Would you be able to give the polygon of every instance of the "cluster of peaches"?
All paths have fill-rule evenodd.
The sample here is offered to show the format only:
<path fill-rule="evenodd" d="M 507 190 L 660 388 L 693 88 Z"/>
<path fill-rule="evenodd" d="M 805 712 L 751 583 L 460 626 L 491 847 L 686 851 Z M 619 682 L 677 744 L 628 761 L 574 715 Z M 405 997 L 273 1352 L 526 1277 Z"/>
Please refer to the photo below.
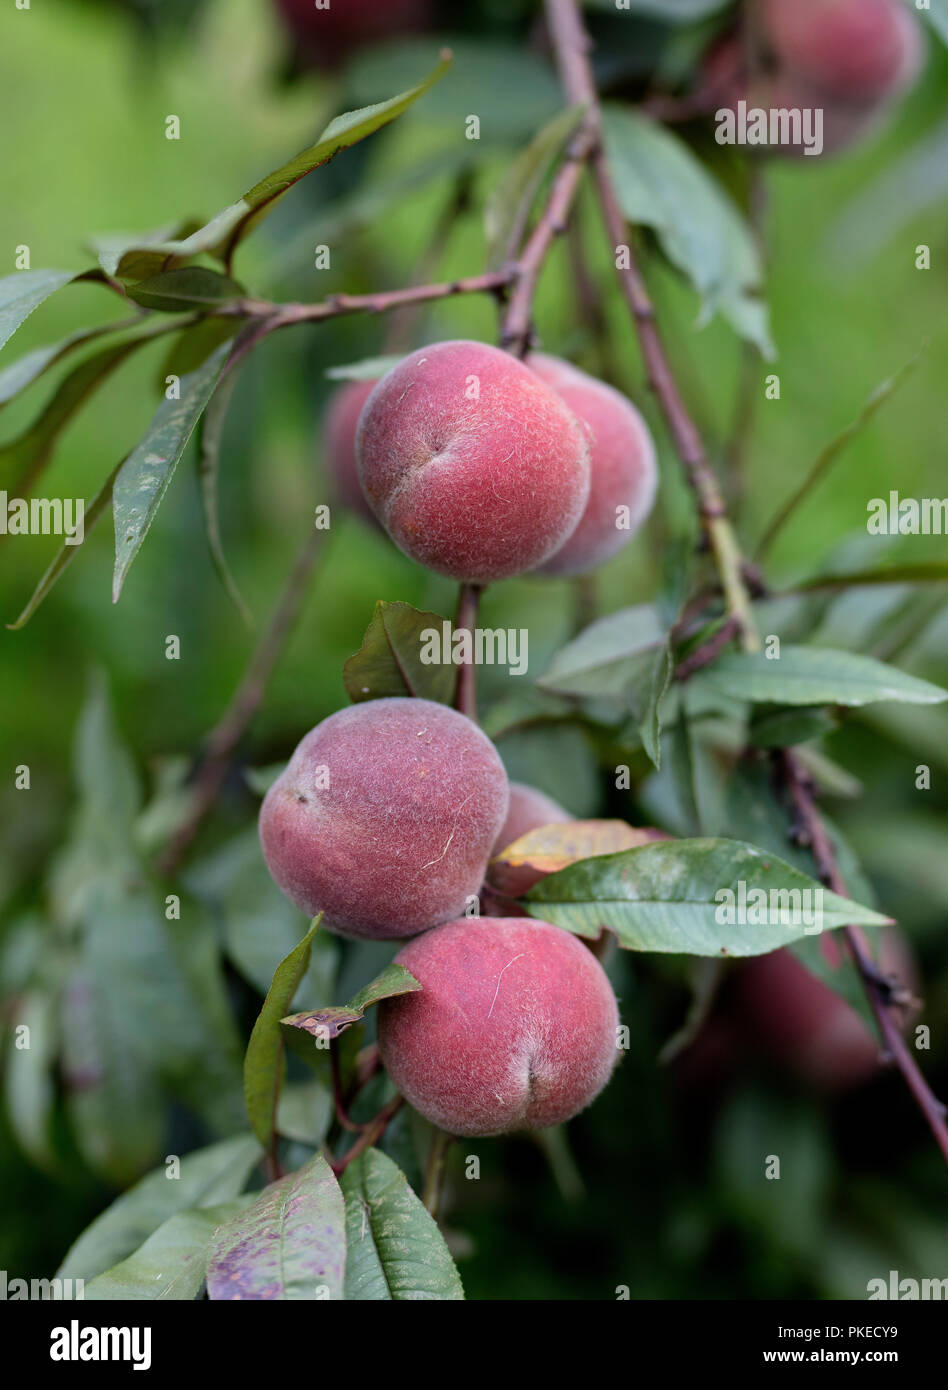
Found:
<path fill-rule="evenodd" d="M 420 698 L 382 698 L 337 712 L 308 733 L 262 803 L 260 830 L 264 856 L 274 880 L 292 901 L 344 937 L 411 940 L 396 957 L 423 989 L 382 1002 L 378 1043 L 389 1076 L 419 1113 L 452 1134 L 483 1135 L 558 1124 L 582 1110 L 603 1088 L 617 1059 L 618 1015 L 614 993 L 597 958 L 580 940 L 558 927 L 526 917 L 473 916 L 491 857 L 530 830 L 569 816 L 535 789 L 510 784 L 495 746 L 469 718 L 443 705 Z M 656 481 L 654 450 L 647 428 L 631 401 L 564 362 L 536 355 L 529 366 L 491 345 L 462 341 L 437 344 L 410 354 L 377 383 L 352 382 L 339 392 L 328 421 L 329 462 L 343 497 L 376 519 L 403 550 L 428 568 L 466 583 L 483 584 L 529 570 L 571 574 L 598 565 L 625 543 L 652 506 Z"/>

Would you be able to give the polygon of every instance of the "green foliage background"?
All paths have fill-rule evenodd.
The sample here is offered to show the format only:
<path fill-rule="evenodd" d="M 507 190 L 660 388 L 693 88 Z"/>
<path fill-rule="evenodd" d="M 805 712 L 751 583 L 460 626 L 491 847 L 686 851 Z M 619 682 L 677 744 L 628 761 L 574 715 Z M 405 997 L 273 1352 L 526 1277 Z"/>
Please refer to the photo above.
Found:
<path fill-rule="evenodd" d="M 664 961 L 624 955 L 613 968 L 633 1046 L 613 1085 L 570 1133 L 586 1196 L 565 1199 L 546 1154 L 526 1140 L 478 1144 L 484 1176 L 475 1184 L 454 1173 L 448 1213 L 468 1297 L 598 1298 L 627 1283 L 634 1297 L 862 1297 L 867 1279 L 891 1269 L 927 1277 L 946 1274 L 944 1176 L 921 1122 L 893 1076 L 831 1104 L 750 1056 L 731 1083 L 685 1091 L 653 1059 L 688 1007 L 683 974 Z M 926 78 L 879 137 L 840 160 L 775 162 L 767 171 L 771 236 L 767 290 L 779 360 L 765 369 L 780 372 L 782 399 L 758 405 L 740 510 L 741 535 L 750 544 L 824 444 L 857 415 L 868 393 L 927 344 L 916 371 L 858 439 L 781 537 L 770 570 L 779 587 L 847 558 L 854 569 L 882 558 L 864 532 L 865 502 L 894 488 L 913 498 L 943 494 L 948 204 L 944 175 L 911 178 L 910 150 L 938 130 L 946 147 L 948 57 L 932 40 Z M 311 138 L 336 111 L 393 94 L 425 73 L 428 54 L 399 43 L 358 59 L 349 73 L 279 82 L 282 41 L 264 0 L 213 0 L 193 22 L 144 40 L 118 8 L 49 2 L 2 18 L 0 273 L 13 272 L 13 247 L 29 244 L 33 266 L 86 267 L 88 234 L 152 229 L 185 214 L 209 215 Z M 216 577 L 207 552 L 193 467 L 182 466 L 117 606 L 110 604 L 111 528 L 107 520 L 27 628 L 0 636 L 0 924 L 49 911 L 49 862 L 64 840 L 75 805 L 70 770 L 74 732 L 94 671 L 106 671 L 120 731 L 142 780 L 171 755 L 192 756 L 226 704 L 254 642 Z M 473 203 L 450 235 L 435 275 L 445 279 L 483 269 L 482 205 L 512 157 L 560 104 L 556 84 L 487 5 L 456 46 L 455 72 L 399 123 L 310 176 L 239 253 L 236 273 L 257 293 L 303 300 L 410 283 L 463 160 L 473 169 Z M 220 503 L 226 551 L 241 589 L 259 621 L 274 601 L 313 507 L 326 496 L 318 424 L 330 388 L 325 369 L 383 352 L 384 321 L 360 318 L 285 331 L 269 340 L 244 372 L 226 427 Z M 824 749 L 864 784 L 861 799 L 830 802 L 884 908 L 900 918 L 920 957 L 934 1050 L 921 1058 L 937 1089 L 948 1093 L 948 862 L 944 853 L 948 715 L 884 706 L 853 715 Z M 245 751 L 250 766 L 282 760 L 303 731 L 346 702 L 341 665 L 357 649 L 378 597 L 450 613 L 453 586 L 423 572 L 357 521 L 340 521 Z M 51 1274 L 71 1240 L 112 1195 L 70 1148 L 57 1113 L 58 1163 L 43 1173 L 0 1120 L 1 1267 L 24 1276 Z M 586 236 L 608 319 L 615 378 L 643 407 L 661 444 L 662 502 L 646 533 L 601 575 L 602 612 L 653 597 L 689 513 L 673 456 L 642 380 L 641 364 L 591 205 L 583 208 Z M 743 349 L 722 321 L 696 328 L 697 301 L 649 245 L 646 267 L 676 368 L 717 459 L 724 459 L 735 416 Z M 131 360 L 71 426 L 39 492 L 87 498 L 140 436 L 156 404 L 164 342 Z M 568 583 L 525 579 L 496 586 L 484 603 L 486 625 L 529 628 L 533 679 L 571 632 L 572 596 Z M 548 785 L 578 815 L 604 811 L 591 752 L 581 740 L 554 747 L 541 735 L 506 750 L 516 773 L 539 783 L 559 766 L 566 786 Z M 537 316 L 544 347 L 600 371 L 600 346 L 580 324 L 561 245 L 543 277 Z M 66 288 L 32 316 L 3 360 L 117 313 L 97 286 Z M 50 538 L 16 538 L 0 543 L 0 618 L 14 620 L 53 551 Z M 468 297 L 428 309 L 416 340 L 497 334 L 492 303 Z M 932 617 L 897 652 L 898 665 L 944 685 L 948 676 L 948 615 L 932 606 Z M 256 802 L 235 778 L 200 848 L 205 856 L 252 824 Z M 158 1156 L 207 1140 L 208 1118 L 180 1105 L 160 1115 Z M 834 612 L 837 645 L 903 595 L 863 589 Z M 53 387 L 46 377 L 0 417 L 4 440 L 25 427 Z M 915 562 L 945 558 L 944 538 L 917 538 L 890 552 Z M 333 270 L 308 270 L 312 244 L 328 226 Z M 371 976 L 347 951 L 338 999 Z M 241 1022 L 254 1014 L 253 992 L 228 980 Z M 784 1155 L 784 1180 L 763 1181 L 761 1154 Z M 463 141 L 463 116 L 482 111 L 482 141 Z M 362 224 L 348 215 L 366 190 L 380 195 Z M 15 951 L 0 956 L 5 991 L 17 988 Z M 649 820 L 649 796 L 618 811 L 636 824 Z M 933 791 L 914 791 L 915 765 L 932 764 Z M 14 790 L 13 768 L 29 763 L 33 789 Z M 916 244 L 932 246 L 932 270 L 914 269 Z M 181 661 L 165 660 L 165 636 L 181 637 Z M 483 699 L 512 693 L 486 672 Z M 165 140 L 165 116 L 180 116 L 181 140 Z"/>

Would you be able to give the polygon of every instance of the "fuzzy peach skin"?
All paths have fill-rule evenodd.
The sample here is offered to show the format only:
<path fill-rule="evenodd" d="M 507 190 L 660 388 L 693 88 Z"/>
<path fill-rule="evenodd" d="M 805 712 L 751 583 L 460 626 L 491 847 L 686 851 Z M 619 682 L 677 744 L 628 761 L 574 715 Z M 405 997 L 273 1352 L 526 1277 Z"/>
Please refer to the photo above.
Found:
<path fill-rule="evenodd" d="M 623 394 L 561 359 L 537 353 L 529 358 L 527 365 L 549 384 L 586 427 L 590 442 L 591 487 L 587 505 L 576 529 L 554 556 L 540 567 L 542 574 L 572 576 L 598 567 L 624 547 L 642 524 L 653 506 L 658 480 L 655 449 L 649 429 L 636 407 Z M 617 509 L 621 505 L 629 508 L 628 530 L 617 527 Z"/>
<path fill-rule="evenodd" d="M 551 824 L 568 822 L 574 818 L 561 805 L 541 791 L 529 785 L 511 781 L 509 785 L 509 806 L 507 816 L 492 850 L 493 855 L 498 853 L 530 831 Z"/>
<path fill-rule="evenodd" d="M 788 949 L 781 949 L 740 964 L 734 978 L 735 1006 L 751 1047 L 755 1044 L 805 1081 L 826 1091 L 843 1090 L 867 1082 L 881 1067 L 881 1044 L 877 1034 L 836 991 L 812 974 Z M 880 964 L 883 971 L 898 978 L 913 994 L 918 989 L 918 974 L 913 954 L 904 936 L 892 929 L 885 930 L 881 942 Z M 839 959 L 837 946 L 831 937 L 821 942 L 826 959 L 834 963 Z M 844 962 L 841 969 L 853 968 Z"/>
<path fill-rule="evenodd" d="M 262 850 L 270 873 L 283 892 L 311 916 L 322 911 L 324 925 L 342 935 L 378 939 L 403 938 L 459 915 L 482 883 L 489 853 L 508 810 L 506 771 L 490 740 L 469 719 L 441 704 L 421 699 L 393 697 L 357 704 L 328 717 L 301 740 L 284 772 L 268 791 L 258 819 Z"/>
<path fill-rule="evenodd" d="M 336 498 L 341 505 L 360 516 L 374 527 L 378 525 L 376 517 L 367 503 L 358 480 L 355 443 L 357 425 L 363 407 L 375 384 L 375 380 L 347 382 L 335 391 L 328 402 L 323 424 L 323 455 L 327 472 Z"/>
<path fill-rule="evenodd" d="M 618 1010 L 612 988 L 598 961 L 575 935 L 534 918 L 490 919 L 474 917 L 451 922 L 411 941 L 394 958 L 420 980 L 422 991 L 383 1001 L 379 1008 L 378 1037 L 380 1053 L 391 1080 L 418 1112 L 450 1134 L 476 1137 L 550 1126 L 566 1121 L 590 1104 L 607 1083 L 617 1059 Z"/>
<path fill-rule="evenodd" d="M 764 34 L 771 45 L 779 65 L 838 101 L 859 103 L 884 101 L 904 91 L 917 76 L 922 60 L 922 43 L 918 23 L 901 0 L 763 0 L 761 13 Z"/>
<path fill-rule="evenodd" d="M 357 433 L 359 482 L 371 507 L 399 548 L 429 569 L 457 580 L 481 584 L 535 569 L 563 545 L 578 523 L 588 500 L 590 481 L 589 451 L 584 429 L 557 394 L 516 358 L 492 346 L 471 341 L 447 341 L 418 350 L 396 365 L 375 387 L 362 412 Z"/>

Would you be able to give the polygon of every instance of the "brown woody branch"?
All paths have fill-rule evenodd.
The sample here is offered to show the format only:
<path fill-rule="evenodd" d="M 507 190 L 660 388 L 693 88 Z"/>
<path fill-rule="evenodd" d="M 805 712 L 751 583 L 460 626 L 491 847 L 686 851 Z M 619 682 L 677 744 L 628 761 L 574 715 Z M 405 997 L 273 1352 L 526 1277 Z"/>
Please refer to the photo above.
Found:
<path fill-rule="evenodd" d="M 650 385 L 656 395 L 697 504 L 699 514 L 717 566 L 732 622 L 739 628 L 744 650 L 755 650 L 760 644 L 752 619 L 747 582 L 751 574 L 730 525 L 723 497 L 699 433 L 682 399 L 659 334 L 654 309 L 627 238 L 626 225 L 602 146 L 598 140 L 590 156 L 605 226 L 614 251 L 626 247 L 626 268 L 616 267 L 634 321 Z M 897 1003 L 889 982 L 878 972 L 860 928 L 848 925 L 845 936 L 888 1051 L 927 1122 L 943 1155 L 948 1162 L 948 1130 L 944 1108 L 929 1088 L 901 1033 Z M 591 43 L 585 31 L 577 0 L 546 0 L 547 18 L 566 95 L 571 102 L 583 102 L 587 108 L 586 129 L 601 130 L 601 114 L 589 55 Z M 780 769 L 821 876 L 834 892 L 846 896 L 845 884 L 815 800 L 812 784 L 795 754 L 787 750 Z"/>

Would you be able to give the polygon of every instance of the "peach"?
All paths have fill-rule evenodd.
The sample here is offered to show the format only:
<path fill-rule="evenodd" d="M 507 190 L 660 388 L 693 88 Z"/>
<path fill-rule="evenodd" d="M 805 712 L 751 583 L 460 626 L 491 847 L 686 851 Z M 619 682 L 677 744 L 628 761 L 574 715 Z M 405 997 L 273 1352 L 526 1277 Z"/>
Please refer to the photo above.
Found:
<path fill-rule="evenodd" d="M 636 407 L 620 392 L 564 361 L 541 353 L 530 357 L 528 365 L 551 386 L 586 427 L 590 441 L 590 493 L 586 508 L 575 530 L 553 557 L 540 567 L 545 575 L 574 575 L 596 568 L 617 553 L 632 537 L 652 509 L 657 486 L 656 454 L 650 431 Z"/>
<path fill-rule="evenodd" d="M 358 421 L 362 409 L 375 384 L 375 380 L 346 382 L 335 391 L 327 404 L 323 430 L 323 457 L 336 499 L 341 505 L 377 527 L 377 521 L 363 494 L 357 475 L 355 440 Z"/>
<path fill-rule="evenodd" d="M 849 103 L 878 103 L 899 94 L 915 79 L 921 63 L 922 49 L 918 24 L 901 0 L 784 0 L 764 0 L 761 14 L 764 33 L 780 66 L 837 101 Z"/>
<path fill-rule="evenodd" d="M 381 41 L 394 34 L 424 30 L 432 24 L 433 16 L 432 0 L 360 0 L 323 0 L 318 7 L 315 0 L 277 0 L 278 8 L 303 57 L 314 65 L 328 67 L 341 63 L 358 48 Z"/>
<path fill-rule="evenodd" d="M 599 962 L 578 938 L 553 925 L 529 918 L 495 919 L 468 918 L 442 925 L 410 942 L 394 958 L 420 980 L 421 991 L 383 1001 L 379 1008 L 378 1039 L 382 1059 L 393 1083 L 419 1113 L 450 1134 L 478 1137 L 561 1124 L 585 1108 L 606 1085 L 617 1059 L 618 1010 L 612 988 Z"/>
<path fill-rule="evenodd" d="M 530 831 L 550 824 L 567 822 L 574 819 L 561 805 L 541 791 L 531 786 L 516 782 L 509 782 L 509 806 L 506 819 L 494 845 L 492 853 L 496 854 Z"/>
<path fill-rule="evenodd" d="M 399 548 L 429 569 L 457 580 L 482 584 L 531 570 L 553 556 L 575 529 L 588 501 L 590 482 L 589 452 L 584 429 L 559 396 L 522 362 L 495 347 L 472 341 L 446 341 L 412 352 L 375 386 L 362 412 L 356 436 L 359 479 L 371 507 Z"/>
<path fill-rule="evenodd" d="M 491 848 L 508 810 L 507 776 L 492 743 L 469 719 L 441 704 L 417 698 L 393 697 L 360 703 L 331 715 L 302 738 L 286 769 L 268 791 L 260 812 L 259 827 L 264 858 L 275 882 L 292 901 L 312 916 L 322 911 L 324 924 L 341 935 L 381 939 L 405 937 L 458 916 L 480 888 Z"/>
<path fill-rule="evenodd" d="M 735 973 L 734 998 L 737 1014 L 755 1042 L 803 1079 L 824 1090 L 841 1090 L 864 1083 L 880 1069 L 881 1044 L 877 1035 L 842 997 L 810 972 L 788 949 L 782 949 L 743 963 Z M 890 929 L 883 934 L 881 946 L 881 968 L 914 992 L 917 986 L 917 973 L 912 953 L 904 938 Z M 824 955 L 834 963 L 839 958 L 837 944 L 830 939 L 823 942 Z M 845 960 L 839 968 L 852 969 Z"/>

